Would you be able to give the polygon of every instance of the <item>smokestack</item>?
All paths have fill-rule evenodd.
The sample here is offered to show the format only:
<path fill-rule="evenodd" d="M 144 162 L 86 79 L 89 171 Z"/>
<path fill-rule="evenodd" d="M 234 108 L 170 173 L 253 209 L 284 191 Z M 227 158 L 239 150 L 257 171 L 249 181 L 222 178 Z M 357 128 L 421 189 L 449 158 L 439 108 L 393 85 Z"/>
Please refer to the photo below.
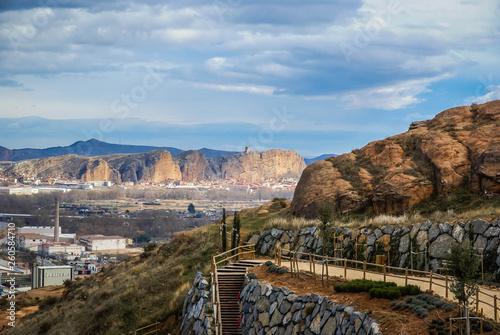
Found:
<path fill-rule="evenodd" d="M 57 197 L 55 197 L 55 210 L 56 210 L 55 214 L 55 218 L 54 235 L 54 242 L 59 242 L 59 198 Z"/>

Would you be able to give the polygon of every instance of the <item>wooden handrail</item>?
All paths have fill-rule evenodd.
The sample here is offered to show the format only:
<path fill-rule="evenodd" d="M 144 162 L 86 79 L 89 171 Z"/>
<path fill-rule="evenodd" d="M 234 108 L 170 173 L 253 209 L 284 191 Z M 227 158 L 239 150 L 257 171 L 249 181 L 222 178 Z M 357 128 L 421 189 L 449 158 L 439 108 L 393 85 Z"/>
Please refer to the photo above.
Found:
<path fill-rule="evenodd" d="M 365 264 L 368 266 L 379 268 L 384 267 L 381 264 L 367 263 L 360 261 L 352 260 L 345 258 L 340 258 L 314 254 L 307 252 L 302 252 L 285 249 L 280 248 L 280 252 L 288 252 L 292 257 L 283 256 L 284 259 L 291 259 L 297 255 L 300 254 L 308 256 L 309 260 L 311 256 L 315 257 L 313 262 L 320 263 L 330 260 L 336 262 L 342 262 L 345 266 L 349 262 L 357 264 Z M 431 280 L 438 279 L 449 281 L 449 277 L 441 275 L 438 275 L 432 272 L 417 270 L 403 268 L 391 266 L 386 266 L 387 269 L 404 272 L 408 271 L 414 274 L 416 273 L 424 276 L 425 279 L 412 278 L 411 280 L 420 282 L 429 283 L 432 281 L 432 285 L 440 286 L 447 289 L 446 285 L 442 285 Z M 479 289 L 479 293 L 494 298 L 494 306 L 487 302 L 475 297 L 470 297 L 477 303 L 481 303 L 488 306 L 493 307 L 495 315 L 495 319 L 497 319 L 497 311 L 500 310 L 497 306 L 497 295 L 493 296 Z M 393 273 L 387 272 L 385 276 L 397 278 L 405 278 L 405 275 L 397 275 Z M 342 268 L 342 265 L 338 266 Z M 365 272 L 371 272 L 370 270 Z"/>

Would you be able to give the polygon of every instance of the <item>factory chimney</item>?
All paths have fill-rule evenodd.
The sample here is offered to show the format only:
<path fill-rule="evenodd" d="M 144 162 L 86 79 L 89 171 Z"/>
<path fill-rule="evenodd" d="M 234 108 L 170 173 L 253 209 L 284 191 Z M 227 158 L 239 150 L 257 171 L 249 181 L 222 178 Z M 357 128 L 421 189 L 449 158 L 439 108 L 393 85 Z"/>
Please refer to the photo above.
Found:
<path fill-rule="evenodd" d="M 54 235 L 54 242 L 59 242 L 59 198 L 57 197 L 55 197 L 55 216 Z"/>

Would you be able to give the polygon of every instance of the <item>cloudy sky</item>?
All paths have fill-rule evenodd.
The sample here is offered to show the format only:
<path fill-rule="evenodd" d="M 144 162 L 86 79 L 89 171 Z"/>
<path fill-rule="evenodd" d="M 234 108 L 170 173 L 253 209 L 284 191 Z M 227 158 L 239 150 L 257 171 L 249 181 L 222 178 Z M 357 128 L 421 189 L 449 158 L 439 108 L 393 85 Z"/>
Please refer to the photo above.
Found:
<path fill-rule="evenodd" d="M 497 0 L 428 0 L 416 1 L 346 0 L 312 1 L 284 0 L 186 0 L 176 1 L 144 0 L 140 1 L 118 0 L 96 1 L 74 0 L 1 0 L 0 9 L 0 145 L 10 148 L 57 146 L 92 138 L 115 143 L 172 146 L 184 149 L 207 147 L 235 151 L 248 144 L 258 151 L 269 148 L 295 149 L 304 156 L 347 152 L 370 141 L 406 131 L 411 121 L 427 119 L 447 108 L 500 98 L 500 6 Z"/>

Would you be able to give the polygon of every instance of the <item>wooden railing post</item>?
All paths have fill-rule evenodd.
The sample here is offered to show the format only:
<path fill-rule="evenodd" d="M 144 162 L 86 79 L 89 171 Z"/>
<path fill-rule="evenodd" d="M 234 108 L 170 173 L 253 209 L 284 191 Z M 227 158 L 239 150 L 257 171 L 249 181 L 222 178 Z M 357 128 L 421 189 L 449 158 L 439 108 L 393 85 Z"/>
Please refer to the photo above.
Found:
<path fill-rule="evenodd" d="M 406 267 L 405 270 L 405 286 L 409 285 L 408 284 L 408 267 Z"/>
<path fill-rule="evenodd" d="M 313 268 L 313 273 L 314 283 L 316 286 L 316 279 L 315 264 L 315 255 L 313 255 L 313 260 L 312 264 Z"/>
<path fill-rule="evenodd" d="M 449 285 L 449 281 L 448 274 L 446 274 L 445 283 L 445 295 L 446 299 L 448 299 Z"/>
<path fill-rule="evenodd" d="M 479 312 L 479 291 L 477 291 L 476 296 L 476 313 Z"/>
<path fill-rule="evenodd" d="M 328 255 L 326 258 L 326 280 L 328 286 L 329 283 L 329 278 L 328 263 Z"/>
<path fill-rule="evenodd" d="M 344 259 L 344 278 L 347 279 L 347 259 Z"/>
<path fill-rule="evenodd" d="M 498 316 L 497 312 L 498 314 L 497 309 L 497 295 L 494 295 L 494 314 L 495 322 L 497 322 L 497 314 Z"/>
<path fill-rule="evenodd" d="M 309 256 L 309 258 L 310 272 L 313 273 L 312 270 L 312 254 L 310 251 Z"/>
<path fill-rule="evenodd" d="M 383 277 L 385 283 L 386 281 L 386 265 L 384 262 L 383 269 Z"/>
<path fill-rule="evenodd" d="M 366 279 L 366 261 L 364 261 L 363 266 L 363 279 Z"/>
<path fill-rule="evenodd" d="M 432 291 L 432 285 L 433 273 L 431 269 L 430 274 L 430 279 L 429 286 L 429 290 Z"/>
<path fill-rule="evenodd" d="M 290 251 L 290 266 L 291 276 L 294 277 L 293 268 L 293 251 Z"/>

